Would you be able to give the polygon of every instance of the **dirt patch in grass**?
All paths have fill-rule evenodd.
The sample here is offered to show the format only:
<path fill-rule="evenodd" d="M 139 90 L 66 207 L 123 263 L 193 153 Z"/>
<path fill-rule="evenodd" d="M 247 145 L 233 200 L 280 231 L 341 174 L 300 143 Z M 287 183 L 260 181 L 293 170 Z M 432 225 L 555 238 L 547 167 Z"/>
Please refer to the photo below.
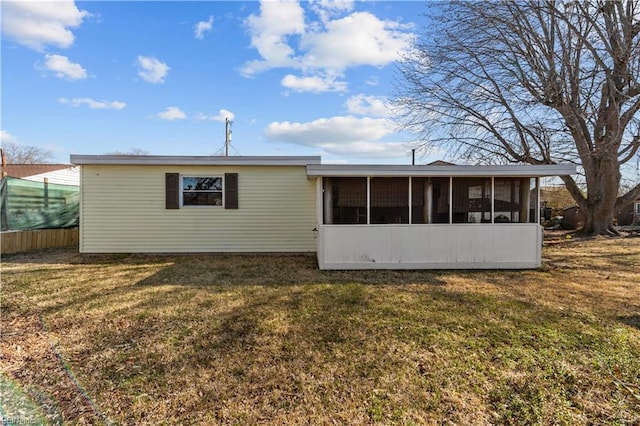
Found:
<path fill-rule="evenodd" d="M 529 271 L 318 271 L 313 256 L 155 256 L 127 255 L 83 256 L 70 251 L 56 250 L 4 258 L 2 266 L 2 407 L 7 418 L 49 419 L 74 424 L 301 424 L 542 424 L 632 424 L 640 422 L 640 238 L 568 240 L 543 247 L 543 268 Z"/>

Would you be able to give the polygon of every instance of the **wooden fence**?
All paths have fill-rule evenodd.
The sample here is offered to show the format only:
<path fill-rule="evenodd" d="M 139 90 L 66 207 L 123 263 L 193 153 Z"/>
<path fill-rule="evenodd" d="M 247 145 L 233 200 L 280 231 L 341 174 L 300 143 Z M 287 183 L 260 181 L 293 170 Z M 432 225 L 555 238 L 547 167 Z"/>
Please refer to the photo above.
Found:
<path fill-rule="evenodd" d="M 9 254 L 23 252 L 47 248 L 64 247 L 78 247 L 79 239 L 79 232 L 78 228 L 71 228 L 67 229 L 51 229 L 3 232 L 0 234 L 1 244 L 1 254 Z"/>

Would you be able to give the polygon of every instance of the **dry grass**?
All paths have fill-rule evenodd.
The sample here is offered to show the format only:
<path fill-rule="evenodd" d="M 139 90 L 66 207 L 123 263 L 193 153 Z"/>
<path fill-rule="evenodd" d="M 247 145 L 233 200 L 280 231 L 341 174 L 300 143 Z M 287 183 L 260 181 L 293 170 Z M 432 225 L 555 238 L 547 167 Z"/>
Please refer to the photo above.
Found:
<path fill-rule="evenodd" d="M 544 247 L 544 267 L 534 271 L 317 271 L 313 257 L 147 256 L 126 255 L 84 256 L 63 249 L 5 258 L 2 267 L 2 408 L 7 419 L 92 424 L 500 424 L 640 424 L 640 238 L 621 238 L 561 242 Z"/>

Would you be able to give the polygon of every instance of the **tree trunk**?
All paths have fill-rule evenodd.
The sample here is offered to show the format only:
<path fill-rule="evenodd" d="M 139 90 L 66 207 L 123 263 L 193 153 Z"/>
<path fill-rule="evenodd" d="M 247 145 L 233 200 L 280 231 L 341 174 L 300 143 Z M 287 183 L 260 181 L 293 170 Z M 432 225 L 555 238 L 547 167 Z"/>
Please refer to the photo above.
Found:
<path fill-rule="evenodd" d="M 581 234 L 588 235 L 618 235 L 618 231 L 613 227 L 613 221 L 620 183 L 621 175 L 619 171 L 619 166 L 616 159 L 610 159 L 601 161 L 595 161 L 594 167 L 591 172 L 587 171 L 588 194 L 583 206 L 581 205 L 585 213 L 585 223 Z"/>
<path fill-rule="evenodd" d="M 587 235 L 616 235 L 618 234 L 613 225 L 612 214 L 613 216 L 613 208 L 609 206 L 610 203 L 599 202 L 595 204 L 591 204 L 586 213 L 586 220 L 583 228 L 580 234 Z"/>

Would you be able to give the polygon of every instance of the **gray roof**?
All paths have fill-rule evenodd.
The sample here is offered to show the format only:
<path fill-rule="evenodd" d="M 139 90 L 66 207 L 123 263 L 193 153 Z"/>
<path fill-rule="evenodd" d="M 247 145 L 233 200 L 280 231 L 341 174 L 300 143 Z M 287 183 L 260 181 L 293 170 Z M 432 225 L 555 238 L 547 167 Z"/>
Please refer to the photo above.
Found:
<path fill-rule="evenodd" d="M 76 167 L 72 164 L 55 164 L 41 163 L 39 164 L 6 164 L 1 167 L 2 177 L 7 176 L 17 178 L 23 178 L 52 172 L 65 169 L 70 169 Z"/>
<path fill-rule="evenodd" d="M 576 166 L 571 164 L 555 165 L 482 165 L 478 166 L 462 165 L 358 165 L 333 164 L 309 164 L 307 168 L 307 176 L 312 176 L 341 177 L 392 176 L 399 177 L 403 176 L 458 177 L 488 177 L 492 176 L 521 177 L 560 176 L 576 174 Z"/>

